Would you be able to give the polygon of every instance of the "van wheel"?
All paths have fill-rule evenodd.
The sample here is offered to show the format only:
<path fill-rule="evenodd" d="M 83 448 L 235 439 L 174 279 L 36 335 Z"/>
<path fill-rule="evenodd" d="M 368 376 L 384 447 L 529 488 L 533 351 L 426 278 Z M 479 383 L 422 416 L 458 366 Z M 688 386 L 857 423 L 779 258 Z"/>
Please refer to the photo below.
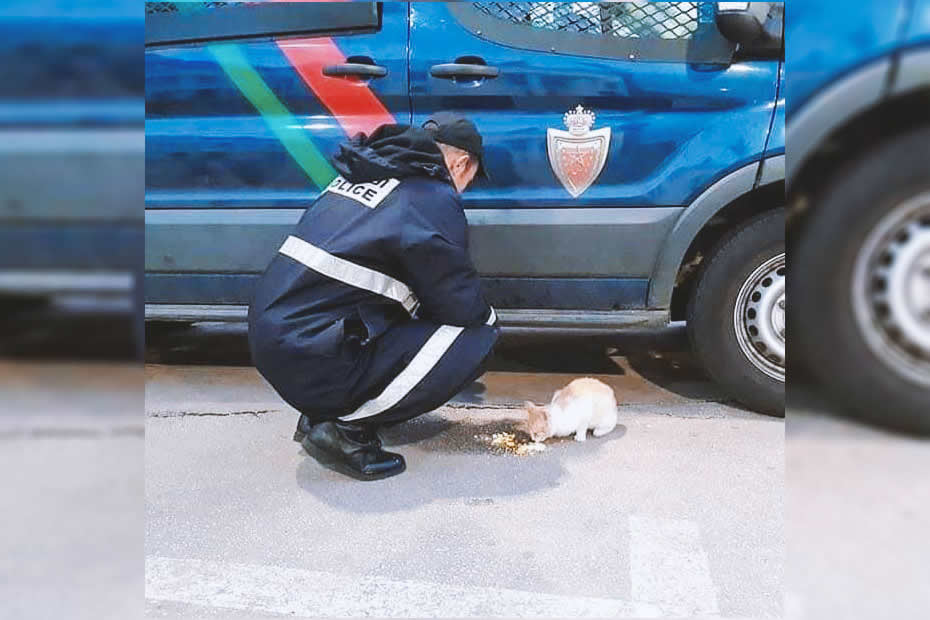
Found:
<path fill-rule="evenodd" d="M 687 315 L 687 329 L 695 354 L 706 370 L 735 400 L 756 411 L 771 415 L 784 416 L 785 398 L 785 380 L 786 260 L 784 236 L 784 209 L 778 209 L 755 217 L 723 239 L 709 255 L 690 299 Z"/>
<path fill-rule="evenodd" d="M 792 316 L 792 333 L 798 336 L 806 364 L 848 415 L 881 426 L 914 433 L 930 434 L 930 182 L 927 175 L 927 163 L 930 158 L 930 127 L 891 139 L 843 168 L 813 202 L 814 207 L 792 251 L 792 260 L 799 268 L 791 287 L 797 296 L 796 315 Z"/>

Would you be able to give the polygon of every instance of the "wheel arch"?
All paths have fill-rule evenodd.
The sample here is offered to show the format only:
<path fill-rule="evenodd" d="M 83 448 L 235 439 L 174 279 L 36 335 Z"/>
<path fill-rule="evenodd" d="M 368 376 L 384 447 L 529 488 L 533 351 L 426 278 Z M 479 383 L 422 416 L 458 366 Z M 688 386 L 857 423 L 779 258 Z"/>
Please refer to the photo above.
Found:
<path fill-rule="evenodd" d="M 745 165 L 722 178 L 705 190 L 682 212 L 665 242 L 653 270 L 648 297 L 648 308 L 670 308 L 672 320 L 680 318 L 701 257 L 729 231 L 751 217 L 784 204 L 784 181 L 785 155 L 776 155 Z"/>
<path fill-rule="evenodd" d="M 886 92 L 893 65 L 893 57 L 886 56 L 870 62 L 838 79 L 805 103 L 802 108 L 788 119 L 786 130 L 786 144 L 790 145 L 786 161 L 786 185 L 790 191 L 802 171 L 827 137 L 851 119 L 860 115 L 878 103 Z"/>
<path fill-rule="evenodd" d="M 806 104 L 803 110 L 789 120 L 786 135 L 790 147 L 786 167 L 786 186 L 788 194 L 789 215 L 786 225 L 789 236 L 802 227 L 807 215 L 817 207 L 816 196 L 848 162 L 860 157 L 880 143 L 928 123 L 926 111 L 930 105 L 930 47 L 922 47 L 901 51 L 878 60 L 843 78 Z"/>

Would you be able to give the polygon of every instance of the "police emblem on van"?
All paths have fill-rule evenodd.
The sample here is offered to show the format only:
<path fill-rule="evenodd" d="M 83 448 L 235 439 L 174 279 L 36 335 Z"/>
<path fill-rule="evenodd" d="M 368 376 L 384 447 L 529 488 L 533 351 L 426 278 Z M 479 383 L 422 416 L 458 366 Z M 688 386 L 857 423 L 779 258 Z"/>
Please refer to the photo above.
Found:
<path fill-rule="evenodd" d="M 563 119 L 568 131 L 547 128 L 547 148 L 550 165 L 555 175 L 572 197 L 576 198 L 586 191 L 598 176 L 605 164 L 610 145 L 611 129 L 607 127 L 591 130 L 595 120 L 595 114 L 579 105 L 564 115 Z"/>

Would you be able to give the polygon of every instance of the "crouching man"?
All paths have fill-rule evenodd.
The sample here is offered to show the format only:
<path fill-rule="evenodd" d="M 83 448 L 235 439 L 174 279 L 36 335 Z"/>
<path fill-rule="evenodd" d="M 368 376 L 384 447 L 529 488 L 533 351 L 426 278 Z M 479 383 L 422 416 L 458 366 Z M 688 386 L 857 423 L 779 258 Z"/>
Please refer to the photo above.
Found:
<path fill-rule="evenodd" d="M 294 438 L 320 463 L 361 480 L 382 479 L 405 471 L 403 456 L 383 450 L 377 432 L 380 426 L 401 422 L 439 407 L 480 375 L 499 334 L 495 312 L 483 298 L 478 275 L 468 255 L 467 224 L 459 196 L 477 174 L 484 174 L 481 137 L 472 123 L 456 113 L 437 113 L 421 128 L 398 125 L 382 125 L 368 137 L 361 135 L 342 147 L 332 162 L 340 174 L 309 207 L 258 283 L 249 311 L 249 339 L 253 362 L 279 395 L 301 413 Z"/>

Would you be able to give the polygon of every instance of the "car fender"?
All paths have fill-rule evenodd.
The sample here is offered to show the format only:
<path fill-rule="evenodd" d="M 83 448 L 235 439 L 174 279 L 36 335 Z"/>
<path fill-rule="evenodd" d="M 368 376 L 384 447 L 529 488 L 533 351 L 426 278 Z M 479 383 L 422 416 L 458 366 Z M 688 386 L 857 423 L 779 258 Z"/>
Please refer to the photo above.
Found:
<path fill-rule="evenodd" d="M 777 155 L 745 165 L 721 178 L 706 189 L 681 213 L 661 249 L 653 271 L 647 302 L 649 308 L 670 308 L 672 295 L 680 266 L 690 245 L 707 222 L 723 208 L 760 185 L 779 181 L 784 178 L 784 155 Z"/>
<path fill-rule="evenodd" d="M 886 91 L 893 64 L 891 57 L 885 57 L 870 63 L 839 79 L 813 97 L 803 108 L 788 119 L 786 131 L 786 143 L 790 145 L 786 162 L 786 183 L 789 187 L 807 159 L 821 143 L 824 138 L 851 119 L 877 104 Z"/>
<path fill-rule="evenodd" d="M 888 97 L 903 96 L 930 87 L 930 48 L 923 46 L 915 48 L 900 50 L 866 64 L 834 82 L 807 102 L 801 110 L 789 116 L 786 131 L 787 142 L 790 146 L 786 163 L 786 184 L 789 189 L 810 155 L 816 150 L 827 136 Z"/>

